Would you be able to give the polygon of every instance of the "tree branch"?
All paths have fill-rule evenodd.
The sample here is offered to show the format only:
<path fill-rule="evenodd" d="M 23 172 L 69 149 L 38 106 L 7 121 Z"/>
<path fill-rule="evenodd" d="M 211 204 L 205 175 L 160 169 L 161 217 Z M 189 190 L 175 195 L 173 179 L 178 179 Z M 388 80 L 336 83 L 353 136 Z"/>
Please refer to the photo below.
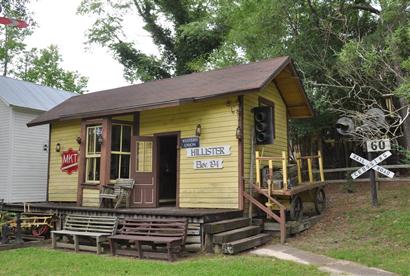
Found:
<path fill-rule="evenodd" d="M 350 7 L 348 8 L 362 10 L 367 11 L 371 13 L 379 15 L 381 12 L 381 11 L 375 8 L 368 4 L 354 4 L 347 7 Z"/>

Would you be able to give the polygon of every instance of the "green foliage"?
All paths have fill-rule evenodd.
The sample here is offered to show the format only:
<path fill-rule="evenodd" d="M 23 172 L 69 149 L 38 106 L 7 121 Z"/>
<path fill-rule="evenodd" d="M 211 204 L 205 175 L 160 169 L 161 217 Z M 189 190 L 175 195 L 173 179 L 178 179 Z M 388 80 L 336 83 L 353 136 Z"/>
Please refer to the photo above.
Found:
<path fill-rule="evenodd" d="M 233 1 L 213 0 L 135 0 L 129 1 L 83 0 L 79 10 L 79 14 L 96 16 L 97 20 L 89 30 L 88 41 L 111 49 L 115 57 L 123 64 L 125 77 L 130 81 L 159 79 L 192 72 L 225 67 L 240 63 L 285 55 L 292 57 L 295 62 L 317 116 L 308 123 L 292 122 L 293 137 L 322 134 L 328 129 L 333 129 L 335 121 L 340 114 L 334 110 L 336 103 L 344 109 L 365 111 L 352 95 L 384 105 L 382 95 L 394 93 L 400 97 L 409 99 L 410 46 L 409 29 L 409 2 L 405 0 L 348 0 L 344 1 L 336 0 L 323 1 L 319 0 L 276 0 L 237 0 Z M 160 52 L 160 57 L 145 54 L 138 50 L 138 39 L 126 35 L 124 29 L 124 14 L 135 12 L 144 20 L 144 27 L 151 35 Z"/>
<path fill-rule="evenodd" d="M 196 0 L 143 0 L 123 1 L 83 0 L 78 10 L 81 15 L 95 15 L 97 19 L 88 31 L 88 43 L 101 45 L 110 49 L 115 57 L 124 67 L 124 77 L 131 82 L 138 80 L 147 81 L 155 79 L 168 78 L 172 76 L 190 73 L 197 69 L 198 60 L 205 60 L 212 51 L 220 46 L 224 35 L 224 28 L 213 16 L 213 12 L 219 1 L 213 0 L 202 1 Z M 138 40 L 133 37 L 127 37 L 124 30 L 124 14 L 137 13 L 144 21 L 144 29 L 150 33 L 153 41 L 157 46 L 160 52 L 160 57 L 144 54 L 138 48 Z"/>
<path fill-rule="evenodd" d="M 13 63 L 18 57 L 22 55 L 26 47 L 24 40 L 26 37 L 32 34 L 35 23 L 32 18 L 32 15 L 26 6 L 31 0 L 14 0 L 6 1 L 0 1 L 0 5 L 3 9 L 2 16 L 15 19 L 25 20 L 29 24 L 29 28 L 21 29 L 10 26 L 0 25 L 0 61 L 3 75 L 5 76 L 13 73 L 14 70 Z"/>
<path fill-rule="evenodd" d="M 395 147 L 394 149 L 399 153 L 401 154 L 401 163 L 406 164 L 410 164 L 410 149 L 408 149 L 399 145 L 394 145 Z"/>
<path fill-rule="evenodd" d="M 205 256 L 193 257 L 173 263 L 156 261 L 142 260 L 131 258 L 117 258 L 105 256 L 98 256 L 94 254 L 77 254 L 73 252 L 66 252 L 59 250 L 53 250 L 42 248 L 27 248 L 23 249 L 4 251 L 0 252 L 1 275 L 190 275 L 291 275 L 327 275 L 327 273 L 319 272 L 317 268 L 288 261 L 281 261 L 271 258 L 244 256 L 239 256 L 231 257 L 225 256 L 209 257 Z"/>
<path fill-rule="evenodd" d="M 253 61 L 283 55 L 291 56 L 295 61 L 306 88 L 307 93 L 316 113 L 316 117 L 307 123 L 292 122 L 293 137 L 304 135 L 316 135 L 326 129 L 334 128 L 335 121 L 340 114 L 334 111 L 336 103 L 348 110 L 363 109 L 351 95 L 355 95 L 366 100 L 374 100 L 383 105 L 382 94 L 389 94 L 395 92 L 400 96 L 409 98 L 408 70 L 410 66 L 409 55 L 409 2 L 402 0 L 378 1 L 299 0 L 295 1 L 280 0 L 276 1 L 262 0 L 237 0 L 234 4 L 220 5 L 217 16 L 223 19 L 228 31 L 224 43 L 217 49 L 212 52 L 209 58 L 202 61 L 203 68 L 228 66 L 236 62 Z M 202 65 L 196 63 L 197 68 Z"/>
<path fill-rule="evenodd" d="M 62 58 L 58 51 L 57 46 L 52 45 L 47 48 L 39 50 L 33 49 L 30 54 L 26 58 L 21 66 L 20 71 L 17 75 L 21 79 L 39 84 L 64 90 L 80 93 L 84 92 L 87 85 L 88 79 L 80 75 L 78 72 L 74 71 L 64 70 L 61 66 Z"/>

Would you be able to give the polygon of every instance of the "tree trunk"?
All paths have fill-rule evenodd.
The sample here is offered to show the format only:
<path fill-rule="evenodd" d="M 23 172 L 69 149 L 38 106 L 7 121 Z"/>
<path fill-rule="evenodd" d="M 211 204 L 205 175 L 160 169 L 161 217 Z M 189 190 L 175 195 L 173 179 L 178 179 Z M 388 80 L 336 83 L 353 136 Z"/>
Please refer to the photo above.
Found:
<path fill-rule="evenodd" d="M 403 131 L 403 136 L 400 142 L 401 142 L 402 146 L 403 146 L 408 150 L 410 150 L 410 121 L 408 117 L 403 123 L 402 127 Z M 400 97 L 399 102 L 400 108 L 402 108 L 404 109 L 401 110 L 400 113 L 403 119 L 405 117 L 407 112 L 407 108 L 405 108 L 402 107 L 409 106 L 409 102 L 405 99 Z"/>
<path fill-rule="evenodd" d="M 8 50 L 8 33 L 8 29 L 6 26 L 5 31 L 5 40 L 4 45 L 5 49 L 4 64 L 3 72 L 3 76 L 7 76 L 8 72 L 8 65 L 9 61 Z"/>

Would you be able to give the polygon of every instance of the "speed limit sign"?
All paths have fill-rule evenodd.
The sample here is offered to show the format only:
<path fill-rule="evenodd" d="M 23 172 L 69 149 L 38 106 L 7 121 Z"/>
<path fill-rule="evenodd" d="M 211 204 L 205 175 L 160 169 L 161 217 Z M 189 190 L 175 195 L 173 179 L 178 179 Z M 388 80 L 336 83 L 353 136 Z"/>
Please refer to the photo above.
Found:
<path fill-rule="evenodd" d="M 373 152 L 386 151 L 391 150 L 391 146 L 390 141 L 389 139 L 383 139 L 379 140 L 368 140 L 366 143 L 368 152 Z"/>

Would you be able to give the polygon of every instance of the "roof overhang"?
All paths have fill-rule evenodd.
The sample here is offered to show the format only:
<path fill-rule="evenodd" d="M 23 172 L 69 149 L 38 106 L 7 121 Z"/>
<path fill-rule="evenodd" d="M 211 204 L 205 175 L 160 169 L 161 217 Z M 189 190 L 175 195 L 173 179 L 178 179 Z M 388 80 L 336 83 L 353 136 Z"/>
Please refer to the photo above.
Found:
<path fill-rule="evenodd" d="M 290 61 L 285 67 L 284 69 L 280 71 L 276 77 L 272 80 L 277 87 L 287 107 L 288 114 L 291 119 L 305 118 L 309 118 L 314 116 L 313 111 L 301 81 L 294 67 L 292 62 Z"/>
<path fill-rule="evenodd" d="M 313 112 L 306 95 L 304 89 L 291 60 L 288 56 L 276 59 L 280 61 L 273 67 L 265 67 L 265 72 L 262 72 L 263 76 L 263 81 L 252 87 L 248 86 L 238 87 L 234 89 L 199 95 L 185 95 L 189 97 L 184 97 L 181 94 L 181 98 L 169 100 L 163 99 L 159 96 L 152 102 L 141 104 L 137 102 L 133 105 L 118 105 L 115 107 L 106 105 L 106 107 L 91 111 L 84 109 L 69 113 L 64 113 L 64 108 L 73 104 L 80 99 L 89 101 L 91 99 L 86 95 L 73 97 L 55 107 L 52 111 L 53 116 L 47 116 L 49 112 L 44 113 L 27 124 L 29 127 L 44 124 L 50 123 L 54 121 L 63 121 L 75 119 L 85 119 L 124 114 L 146 110 L 156 109 L 177 106 L 188 103 L 209 100 L 222 97 L 238 95 L 243 95 L 263 90 L 269 84 L 273 82 L 278 89 L 287 107 L 289 118 L 307 118 L 313 116 Z M 128 87 L 113 89 L 115 90 L 111 91 L 95 92 L 95 94 L 102 95 L 108 98 L 119 97 L 115 94 L 130 88 Z M 224 70 L 233 70 L 231 69 L 222 69 L 212 73 L 224 77 Z M 173 80 L 164 80 L 166 84 L 178 82 L 178 77 Z M 195 77 L 203 73 L 196 73 Z M 138 84 L 134 87 L 138 91 Z M 254 75 L 259 73 L 253 70 Z M 163 81 L 159 80 L 154 85 Z M 143 85 L 152 85 L 148 83 Z M 268 75 L 269 68 L 271 68 Z"/>

